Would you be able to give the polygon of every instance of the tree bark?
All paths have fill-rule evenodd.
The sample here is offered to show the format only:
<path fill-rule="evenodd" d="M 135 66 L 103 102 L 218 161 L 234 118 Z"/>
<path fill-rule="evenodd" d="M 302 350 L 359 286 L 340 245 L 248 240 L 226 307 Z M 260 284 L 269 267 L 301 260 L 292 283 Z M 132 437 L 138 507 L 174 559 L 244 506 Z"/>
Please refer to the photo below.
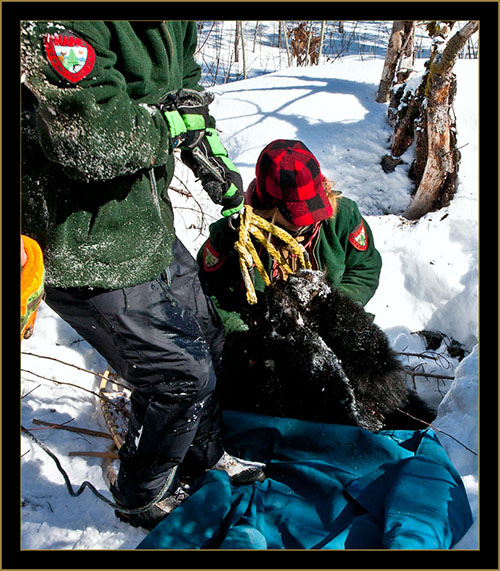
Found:
<path fill-rule="evenodd" d="M 245 45 L 243 29 L 242 21 L 239 21 L 240 35 L 241 45 L 242 55 L 243 75 L 243 79 L 247 79 L 246 64 L 246 60 Z"/>
<path fill-rule="evenodd" d="M 393 90 L 391 97 L 391 103 L 388 112 L 389 121 L 394 130 L 394 134 L 392 144 L 392 156 L 399 157 L 406 152 L 413 142 L 417 125 L 421 128 L 421 121 L 423 94 L 423 87 L 421 84 L 415 93 L 408 90 L 405 94 L 403 86 L 398 90 Z"/>
<path fill-rule="evenodd" d="M 309 23 L 309 30 L 307 38 L 306 57 L 306 65 L 307 63 L 307 58 L 309 58 L 309 63 L 311 63 L 311 56 L 310 52 L 311 42 L 313 31 L 313 23 L 311 20 Z"/>
<path fill-rule="evenodd" d="M 382 75 L 377 95 L 376 102 L 381 103 L 387 102 L 389 98 L 389 94 L 393 79 L 395 74 L 401 48 L 404 28 L 404 21 L 394 21 L 386 53 Z"/>
<path fill-rule="evenodd" d="M 404 21 L 404 28 L 402 40 L 402 45 L 397 67 L 395 83 L 400 84 L 406 81 L 412 72 L 414 64 L 415 56 L 414 41 L 415 43 L 415 21 Z"/>
<path fill-rule="evenodd" d="M 253 48 L 252 53 L 255 53 L 256 46 L 256 42 L 259 26 L 259 21 L 256 21 L 255 29 L 254 31 Z M 279 44 L 278 47 L 279 49 Z"/>
<path fill-rule="evenodd" d="M 429 211 L 448 203 L 455 189 L 460 155 L 456 147 L 456 141 L 454 125 L 450 112 L 455 92 L 455 77 L 453 69 L 458 53 L 468 40 L 478 29 L 478 22 L 473 21 L 468 23 L 450 39 L 442 53 L 434 52 L 431 58 L 429 71 L 424 78 L 425 82 L 425 96 L 427 103 L 424 116 L 426 141 L 426 156 L 425 166 L 413 200 L 404 215 L 410 219 L 418 219 Z M 419 151 L 417 147 L 417 156 Z"/>
<path fill-rule="evenodd" d="M 239 63 L 239 44 L 240 40 L 239 36 L 240 32 L 240 21 L 236 21 L 235 24 L 235 31 L 234 52 L 235 54 L 234 59 L 235 63 Z"/>
<path fill-rule="evenodd" d="M 321 21 L 320 40 L 319 45 L 318 56 L 317 65 L 319 65 L 322 56 L 322 52 L 324 39 L 325 25 L 325 21 L 323 20 Z"/>
<path fill-rule="evenodd" d="M 288 65 L 290 68 L 292 64 L 292 62 L 288 40 L 288 36 L 286 26 L 286 22 L 282 21 L 283 32 L 284 34 L 284 38 L 286 49 Z"/>

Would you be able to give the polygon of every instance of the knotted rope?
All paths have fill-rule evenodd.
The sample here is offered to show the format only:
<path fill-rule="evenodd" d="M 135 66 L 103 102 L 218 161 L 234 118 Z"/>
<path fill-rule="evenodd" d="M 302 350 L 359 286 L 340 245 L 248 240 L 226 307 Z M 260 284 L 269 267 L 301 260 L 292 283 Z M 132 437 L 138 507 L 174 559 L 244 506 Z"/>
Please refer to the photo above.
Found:
<path fill-rule="evenodd" d="M 297 257 L 301 268 L 312 269 L 311 264 L 307 258 L 307 254 L 305 248 L 287 232 L 281 228 L 256 215 L 250 205 L 245 205 L 240 214 L 239 236 L 234 246 L 239 255 L 239 263 L 246 291 L 247 302 L 252 305 L 258 303 L 253 282 L 250 275 L 250 270 L 254 264 L 268 287 L 271 281 L 251 239 L 251 235 L 265 247 L 271 257 L 273 257 L 282 268 L 286 274 L 291 275 L 293 272 L 281 254 L 266 237 L 263 232 L 264 231 L 279 239 L 284 243 L 288 245 L 290 249 Z"/>

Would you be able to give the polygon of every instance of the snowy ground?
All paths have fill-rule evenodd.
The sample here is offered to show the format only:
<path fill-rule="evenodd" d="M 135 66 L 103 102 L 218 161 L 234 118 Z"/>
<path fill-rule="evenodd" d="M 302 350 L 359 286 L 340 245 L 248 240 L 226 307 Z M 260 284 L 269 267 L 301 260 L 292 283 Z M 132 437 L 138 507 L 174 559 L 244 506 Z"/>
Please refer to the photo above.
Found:
<path fill-rule="evenodd" d="M 316 154 L 325 173 L 345 195 L 356 200 L 371 227 L 384 263 L 379 290 L 367 306 L 397 351 L 421 353 L 426 349 L 422 337 L 411 333 L 425 329 L 438 330 L 466 346 L 468 356 L 460 362 L 446 352 L 446 337 L 435 360 L 402 356 L 406 365 L 417 368 L 423 362 L 426 371 L 454 377 L 455 381 L 416 378 L 419 394 L 440 408 L 435 426 L 459 440 L 462 445 L 439 431 L 438 436 L 462 478 L 473 510 L 475 524 L 455 548 L 478 549 L 478 456 L 465 448 L 478 452 L 478 62 L 474 59 L 457 61 L 458 93 L 455 107 L 459 146 L 463 146 L 458 191 L 450 206 L 411 224 L 400 216 L 410 199 L 411 186 L 407 176 L 414 149 L 404 155 L 405 163 L 388 175 L 380 167 L 390 133 L 386 120 L 386 105 L 374 103 L 383 63 L 383 54 L 363 61 L 357 56 L 346 56 L 336 62 L 308 68 L 290 68 L 211 88 L 217 96 L 211 109 L 233 161 L 239 168 L 246 186 L 253 179 L 255 162 L 262 148 L 274 138 L 300 139 Z M 34 432 L 59 458 L 76 489 L 86 479 L 109 497 L 100 459 L 68 456 L 71 451 L 106 450 L 108 441 L 61 431 L 40 428 L 31 422 L 35 418 L 60 424 L 72 420 L 69 425 L 99 429 L 96 396 L 61 383 L 69 382 L 95 391 L 99 380 L 91 374 L 40 356 L 46 355 L 92 371 L 102 372 L 107 366 L 101 357 L 43 303 L 32 338 L 22 344 L 23 355 L 21 415 L 23 425 Z M 21 524 L 22 550 L 52 550 L 133 549 L 147 534 L 118 521 L 110 508 L 86 490 L 78 499 L 70 496 L 52 460 L 23 434 L 21 442 L 22 481 Z M 172 190 L 178 234 L 194 254 L 206 237 L 207 224 L 218 217 L 218 210 L 201 191 L 188 170 L 179 164 L 174 183 L 179 190 L 186 184 L 196 197 L 188 201 Z M 203 225 L 202 232 L 192 227 Z M 201 218 L 199 204 L 205 210 Z M 423 59 L 416 64 L 422 69 Z"/>

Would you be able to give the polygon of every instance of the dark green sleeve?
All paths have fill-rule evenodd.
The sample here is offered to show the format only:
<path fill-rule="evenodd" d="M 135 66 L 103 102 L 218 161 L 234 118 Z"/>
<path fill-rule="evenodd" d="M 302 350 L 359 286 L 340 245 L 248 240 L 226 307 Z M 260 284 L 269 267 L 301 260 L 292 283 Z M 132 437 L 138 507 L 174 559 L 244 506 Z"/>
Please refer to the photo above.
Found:
<path fill-rule="evenodd" d="M 352 216 L 348 229 L 347 240 L 344 240 L 346 251 L 345 266 L 345 270 L 338 288 L 363 306 L 372 298 L 378 286 L 382 263 L 381 257 L 375 245 L 372 231 L 365 219 L 360 215 L 358 207 L 353 202 Z M 358 250 L 349 240 L 349 234 L 356 230 L 361 222 L 366 230 L 367 246 L 365 250 Z"/>
<path fill-rule="evenodd" d="M 246 294 L 243 284 L 239 264 L 239 257 L 233 246 L 238 237 L 236 232 L 229 228 L 227 219 L 221 219 L 211 225 L 209 237 L 200 249 L 197 255 L 197 259 L 200 269 L 200 277 L 205 293 L 216 298 L 219 306 L 228 311 L 240 311 L 246 304 Z"/>
<path fill-rule="evenodd" d="M 37 125 L 41 145 L 47 157 L 62 166 L 68 176 L 86 181 L 110 179 L 135 172 L 140 169 L 165 164 L 172 149 L 167 124 L 159 110 L 151 106 L 138 103 L 128 96 L 126 80 L 120 72 L 118 58 L 110 41 L 111 31 L 104 22 L 55 23 L 51 22 L 23 22 L 22 41 L 23 79 L 26 85 L 38 99 Z M 95 52 L 95 63 L 91 73 L 76 84 L 72 84 L 60 76 L 48 62 L 43 52 L 43 35 L 65 29 L 75 32 L 92 46 Z"/>

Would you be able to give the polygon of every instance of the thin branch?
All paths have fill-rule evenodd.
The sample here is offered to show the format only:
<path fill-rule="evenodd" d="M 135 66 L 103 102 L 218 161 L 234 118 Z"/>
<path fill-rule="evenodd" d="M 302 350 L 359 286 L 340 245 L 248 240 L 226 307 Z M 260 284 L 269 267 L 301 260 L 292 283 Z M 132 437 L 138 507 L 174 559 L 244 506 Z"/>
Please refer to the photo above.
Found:
<path fill-rule="evenodd" d="M 188 191 L 184 189 L 175 187 L 171 185 L 169 188 L 169 190 L 175 191 L 177 193 L 186 198 L 193 198 L 192 194 Z"/>
<path fill-rule="evenodd" d="M 450 369 L 452 366 L 450 359 L 443 353 L 437 353 L 433 351 L 433 354 L 429 354 L 428 351 L 425 351 L 420 353 L 406 352 L 396 352 L 396 354 L 405 357 L 417 357 L 423 359 L 431 360 L 436 362 L 440 366 L 444 369 Z M 423 362 L 418 365 L 423 367 Z"/>
<path fill-rule="evenodd" d="M 36 419 L 33 419 L 32 423 L 37 424 L 43 425 L 47 428 L 37 428 L 29 429 L 34 431 L 37 430 L 45 430 L 49 428 L 55 428 L 56 426 L 51 423 L 47 423 L 43 421 L 36 421 Z M 61 428 L 73 421 L 74 421 L 74 418 L 72 418 L 59 425 L 56 425 Z"/>
<path fill-rule="evenodd" d="M 450 434 L 438 428 L 434 425 L 414 416 L 409 413 L 398 408 L 396 408 L 397 411 L 410 417 L 415 420 L 424 424 L 428 426 L 434 430 L 447 436 L 451 438 L 466 449 L 473 454 L 477 456 L 477 452 L 471 449 Z"/>
<path fill-rule="evenodd" d="M 56 384 L 70 386 L 81 390 L 89 393 L 106 402 L 115 408 L 118 412 L 126 414 L 126 410 L 122 406 L 118 405 L 112 401 L 101 394 L 72 383 L 64 382 L 49 378 L 44 376 L 25 369 L 21 369 L 21 373 L 22 372 L 28 373 L 43 379 L 47 380 Z M 105 378 L 107 378 L 101 375 L 97 375 Z"/>
<path fill-rule="evenodd" d="M 427 359 L 438 361 L 437 360 L 441 357 L 432 355 L 427 355 L 424 353 L 401 352 L 400 352 L 396 352 L 397 355 L 413 357 L 417 357 Z"/>
<path fill-rule="evenodd" d="M 28 396 L 42 385 L 37 385 L 37 386 L 26 393 L 25 393 L 21 396 L 21 400 L 22 400 Z"/>
<path fill-rule="evenodd" d="M 174 178 L 178 181 L 185 190 L 173 187 L 168 187 L 172 190 L 176 192 L 185 198 L 192 199 L 196 205 L 198 210 L 192 209 L 194 211 L 200 216 L 200 226 L 201 227 L 197 228 L 199 232 L 198 236 L 203 235 L 203 230 L 208 224 L 204 210 L 204 209 L 200 203 L 196 198 L 190 191 L 184 181 L 176 175 L 174 173 Z M 175 209 L 183 209 L 183 207 L 176 206 Z M 177 157 L 175 157 L 176 161 L 183 162 Z"/>
<path fill-rule="evenodd" d="M 404 371 L 408 374 L 413 377 L 418 376 L 440 379 L 449 380 L 453 380 L 456 378 L 451 376 L 447 376 L 440 374 L 426 373 L 425 371 L 421 373 L 413 371 L 412 369 L 405 367 L 404 366 Z"/>
<path fill-rule="evenodd" d="M 119 459 L 119 455 L 117 453 L 110 451 L 101 452 L 99 451 L 73 451 L 69 452 L 68 456 L 73 457 L 95 457 L 112 459 Z"/>
<path fill-rule="evenodd" d="M 209 38 L 213 30 L 214 26 L 216 22 L 214 20 L 210 29 L 206 36 L 206 37 L 201 45 L 196 51 L 194 55 L 195 56 L 202 50 L 205 44 Z"/>
<path fill-rule="evenodd" d="M 39 355 L 32 353 L 22 351 L 21 354 L 24 355 L 50 360 L 72 367 L 76 369 L 99 377 L 105 379 L 109 378 L 104 375 L 98 373 L 78 366 L 61 360 L 54 357 L 47 356 L 43 355 Z M 41 377 L 44 378 L 46 377 Z"/>
<path fill-rule="evenodd" d="M 84 434 L 97 437 L 103 438 L 112 439 L 112 436 L 108 433 L 103 432 L 84 428 L 71 426 L 66 426 L 66 423 L 60 424 L 52 423 L 33 418 L 32 423 L 36 425 L 40 425 L 48 427 L 52 429 L 57 429 Z M 75 419 L 71 419 L 69 422 L 73 421 Z"/>

